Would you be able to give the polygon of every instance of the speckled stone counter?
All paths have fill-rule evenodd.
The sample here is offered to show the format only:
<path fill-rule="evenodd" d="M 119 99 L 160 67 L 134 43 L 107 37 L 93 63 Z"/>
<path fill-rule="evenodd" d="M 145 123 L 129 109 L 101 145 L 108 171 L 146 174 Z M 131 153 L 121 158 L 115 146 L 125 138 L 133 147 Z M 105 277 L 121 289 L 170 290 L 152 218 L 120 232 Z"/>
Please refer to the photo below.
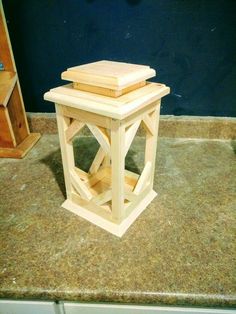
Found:
<path fill-rule="evenodd" d="M 44 135 L 24 160 L 0 159 L 0 298 L 42 299 L 102 302 L 116 302 L 145 304 L 215 306 L 231 307 L 236 305 L 236 276 L 235 272 L 236 258 L 235 228 L 236 196 L 236 171 L 235 142 L 230 141 L 169 139 L 160 138 L 158 142 L 158 152 L 154 187 L 159 195 L 130 228 L 121 240 L 60 207 L 65 197 L 65 192 L 59 145 L 57 135 Z M 75 151 L 81 150 L 76 163 L 86 170 L 95 152 L 97 146 L 93 139 L 84 137 L 76 142 Z M 126 162 L 129 169 L 139 171 L 142 163 L 143 138 L 137 138 L 129 153 Z"/>

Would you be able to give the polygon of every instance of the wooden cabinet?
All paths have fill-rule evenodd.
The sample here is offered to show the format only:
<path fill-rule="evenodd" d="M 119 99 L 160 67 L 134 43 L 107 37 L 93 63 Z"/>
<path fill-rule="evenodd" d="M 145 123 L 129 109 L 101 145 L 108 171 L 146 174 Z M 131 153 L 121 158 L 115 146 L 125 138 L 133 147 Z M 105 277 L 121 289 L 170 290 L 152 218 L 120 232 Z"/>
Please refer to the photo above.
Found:
<path fill-rule="evenodd" d="M 0 300 L 0 314 L 56 314 L 60 313 L 57 308 L 59 306 L 53 302 L 33 301 L 22 301 L 4 300 Z"/>
<path fill-rule="evenodd" d="M 204 314 L 236 314 L 235 310 L 225 309 L 189 308 L 175 307 L 145 306 L 110 304 L 91 304 L 87 303 L 65 302 L 61 302 L 57 303 L 48 301 L 22 301 L 4 300 L 0 300 L 0 314 Z"/>
<path fill-rule="evenodd" d="M 236 310 L 212 309 L 190 308 L 171 307 L 149 306 L 122 305 L 96 304 L 86 304 L 80 303 L 82 304 L 68 302 L 68 303 L 64 302 L 64 313 L 67 314 L 204 314 L 202 313 L 209 314 L 236 314 Z"/>

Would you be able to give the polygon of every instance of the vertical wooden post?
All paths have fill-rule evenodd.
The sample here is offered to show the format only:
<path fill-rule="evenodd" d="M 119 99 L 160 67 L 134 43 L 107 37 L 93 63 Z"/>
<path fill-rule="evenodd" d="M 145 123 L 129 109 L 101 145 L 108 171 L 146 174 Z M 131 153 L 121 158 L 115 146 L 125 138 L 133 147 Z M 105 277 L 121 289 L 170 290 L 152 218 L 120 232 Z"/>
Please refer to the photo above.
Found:
<path fill-rule="evenodd" d="M 146 166 L 147 162 L 151 162 L 150 181 L 150 188 L 154 187 L 153 186 L 154 174 L 155 169 L 156 153 L 157 144 L 158 132 L 159 123 L 160 109 L 160 100 L 158 100 L 157 105 L 154 112 L 152 113 L 152 117 L 154 133 L 153 135 L 147 132 L 146 135 L 145 157 L 145 164 Z"/>
<path fill-rule="evenodd" d="M 65 181 L 67 197 L 69 199 L 71 199 L 71 195 L 73 190 L 70 178 L 70 170 L 74 169 L 74 159 L 73 146 L 72 141 L 67 142 L 65 132 L 68 127 L 70 123 L 70 118 L 66 117 L 64 117 L 61 109 L 61 105 L 55 103 L 58 129 L 60 143 L 62 159 L 63 163 L 63 168 Z"/>
<path fill-rule="evenodd" d="M 121 121 L 112 119 L 111 124 L 111 164 L 112 172 L 111 176 L 112 188 L 112 219 L 118 223 L 121 222 L 124 217 L 124 184 L 125 162 L 125 156 L 124 152 L 125 148 L 125 128 Z"/>

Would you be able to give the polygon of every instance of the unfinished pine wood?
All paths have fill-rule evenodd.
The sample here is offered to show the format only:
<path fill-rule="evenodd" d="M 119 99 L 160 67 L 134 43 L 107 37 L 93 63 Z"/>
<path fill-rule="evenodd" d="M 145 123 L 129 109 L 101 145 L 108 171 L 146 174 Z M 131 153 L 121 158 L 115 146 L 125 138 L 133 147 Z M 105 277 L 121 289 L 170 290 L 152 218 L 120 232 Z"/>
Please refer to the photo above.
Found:
<path fill-rule="evenodd" d="M 125 128 L 121 124 L 119 120 L 112 120 L 111 127 L 111 160 L 112 172 L 111 176 L 112 186 L 112 215 L 113 219 L 119 223 L 123 220 L 124 214 L 124 178 L 125 174 L 124 169 L 125 171 Z"/>
<path fill-rule="evenodd" d="M 66 138 L 68 142 L 72 141 L 72 140 L 80 131 L 84 126 L 85 124 L 77 120 L 74 120 L 69 126 L 67 130 L 66 131 Z"/>
<path fill-rule="evenodd" d="M 143 170 L 139 178 L 134 190 L 134 194 L 138 194 L 137 195 L 149 184 L 150 175 L 152 166 L 152 164 L 149 160 L 145 165 Z"/>
<path fill-rule="evenodd" d="M 15 136 L 16 142 L 16 144 L 20 144 L 29 134 L 28 125 L 28 123 L 26 119 L 25 112 L 21 99 L 19 92 L 19 90 L 16 85 L 14 88 L 12 93 L 8 102 L 7 108 L 8 110 L 12 128 Z"/>
<path fill-rule="evenodd" d="M 105 176 L 109 176 L 110 174 L 110 169 L 108 168 L 101 168 L 100 170 L 95 173 L 90 175 L 88 181 L 86 183 L 88 187 L 92 187 L 98 182 L 102 180 Z"/>
<path fill-rule="evenodd" d="M 156 107 L 156 102 L 151 102 L 150 104 L 138 111 L 134 113 L 133 113 L 124 119 L 120 122 L 125 125 L 126 128 L 134 123 L 139 120 L 142 120 L 145 115 L 150 113 L 153 112 Z"/>
<path fill-rule="evenodd" d="M 103 127 L 109 129 L 111 124 L 111 119 L 103 116 L 82 110 L 80 110 L 73 108 L 64 106 L 62 107 L 63 115 L 67 117 L 73 118 L 80 121 L 84 123 L 94 124 L 94 125 Z"/>
<path fill-rule="evenodd" d="M 108 136 L 104 128 L 98 127 L 87 123 L 87 125 L 90 130 L 101 146 L 104 151 L 109 155 L 110 155 L 110 141 Z"/>
<path fill-rule="evenodd" d="M 123 89 L 152 77 L 155 76 L 155 71 L 148 66 L 142 65 L 138 65 L 126 63 L 103 60 L 103 61 L 94 62 L 92 63 L 69 68 L 61 74 L 63 79 L 84 84 L 106 88 L 110 89 L 119 90 Z"/>
<path fill-rule="evenodd" d="M 72 192 L 72 199 L 73 203 L 77 205 L 76 207 L 75 205 L 76 211 L 74 211 L 74 212 L 80 215 L 81 214 L 80 209 L 81 208 L 83 208 L 86 212 L 88 215 L 87 217 L 83 217 L 86 219 L 93 213 L 97 215 L 97 217 L 101 217 L 106 220 L 111 222 L 113 221 L 112 219 L 111 212 L 108 210 L 107 210 L 93 202 L 92 200 L 88 201 L 80 197 L 74 192 Z M 72 211 L 71 208 L 66 208 Z M 62 207 L 64 205 L 63 203 Z"/>
<path fill-rule="evenodd" d="M 77 174 L 83 182 L 87 182 L 89 179 L 89 174 L 81 169 L 76 167 L 74 167 L 74 169 Z"/>
<path fill-rule="evenodd" d="M 144 128 L 145 128 L 146 132 L 148 132 L 152 135 L 154 135 L 155 130 L 153 121 L 150 117 L 149 114 L 146 114 L 143 118 L 142 120 Z"/>
<path fill-rule="evenodd" d="M 132 186 L 133 189 L 135 185 L 136 185 L 139 178 L 139 175 L 126 169 L 125 170 L 125 179 L 126 183 Z"/>
<path fill-rule="evenodd" d="M 80 83 L 76 82 L 73 82 L 73 86 L 74 88 L 82 91 L 86 91 L 92 93 L 98 94 L 110 97 L 115 97 L 115 98 L 137 89 L 146 85 L 146 81 L 142 81 L 127 87 L 121 90 L 118 90 L 112 89 L 96 86 L 85 84 Z"/>
<path fill-rule="evenodd" d="M 0 106 L 2 106 L 6 107 L 12 92 L 17 80 L 17 76 L 15 72 L 5 71 L 0 71 Z"/>
<path fill-rule="evenodd" d="M 112 193 L 110 188 L 109 190 L 107 190 L 102 193 L 97 195 L 92 198 L 92 202 L 93 202 L 98 205 L 102 205 L 107 202 L 111 200 L 112 197 Z"/>
<path fill-rule="evenodd" d="M 133 191 L 125 190 L 125 199 L 129 201 L 130 202 L 134 201 L 136 199 L 137 195 L 132 192 Z"/>
<path fill-rule="evenodd" d="M 141 120 L 136 121 L 131 127 L 130 125 L 128 129 L 125 133 L 125 148 L 124 152 L 125 156 L 127 154 L 133 140 L 135 136 L 141 122 Z"/>
<path fill-rule="evenodd" d="M 90 200 L 92 198 L 92 194 L 87 186 L 83 182 L 77 174 L 74 168 L 70 170 L 70 180 L 72 184 L 75 189 L 79 194 L 81 197 L 82 198 L 87 199 L 85 200 Z"/>
<path fill-rule="evenodd" d="M 72 143 L 67 141 L 66 137 L 66 133 L 65 133 L 68 128 L 70 124 L 70 118 L 64 116 L 63 113 L 63 109 L 61 105 L 57 104 L 55 105 L 56 111 L 57 123 L 58 127 L 58 131 L 60 142 L 61 152 L 63 164 L 64 177 L 65 181 L 67 197 L 69 199 L 71 199 L 71 197 L 73 190 L 70 174 L 70 170 L 73 169 L 75 165 L 74 160 L 73 146 Z"/>
<path fill-rule="evenodd" d="M 32 135 L 30 134 L 23 101 L 19 82 L 17 77 L 17 73 L 8 32 L 5 18 L 2 3 L 0 0 L 0 59 L 3 64 L 4 71 L 0 71 L 0 120 L 1 124 L 0 133 L 0 148 L 1 150 L 0 157 L 18 158 L 22 158 L 37 141 L 39 138 L 38 132 Z"/>
<path fill-rule="evenodd" d="M 67 199 L 62 205 L 62 207 L 76 214 L 99 227 L 117 236 L 118 237 L 122 237 L 124 234 L 132 224 L 154 198 L 157 194 L 153 190 L 144 195 L 143 199 L 138 200 L 136 205 L 131 211 L 129 215 L 119 224 L 114 223 L 112 220 L 111 213 L 105 211 L 99 206 L 90 202 L 87 205 L 83 199 L 81 204 L 81 198 L 78 199 L 78 195 L 73 193 L 72 196 L 73 201 Z"/>
<path fill-rule="evenodd" d="M 151 189 L 151 191 L 148 185 L 144 190 L 137 195 L 136 196 L 130 203 L 125 206 L 125 217 L 129 217 L 132 212 L 136 210 L 136 209 L 142 201 L 145 208 L 148 206 L 149 202 L 149 200 L 148 195 L 152 194 L 152 200 L 157 194 L 157 193 Z"/>
<path fill-rule="evenodd" d="M 11 126 L 11 123 L 9 115 L 7 108 L 3 107 L 0 106 L 0 127 L 1 125 L 0 132 L 0 147 L 10 148 L 14 148 L 16 146 L 16 142 L 15 137 L 13 130 Z"/>
<path fill-rule="evenodd" d="M 159 126 L 160 106 L 160 100 L 156 103 L 156 107 L 155 109 L 152 113 L 150 118 L 152 121 L 153 126 L 154 130 L 153 135 L 148 132 L 146 133 L 146 137 L 145 156 L 145 163 L 151 162 L 152 165 L 150 171 L 150 185 L 153 186 L 154 175 L 155 167 L 156 154 L 157 144 L 158 130 Z"/>
<path fill-rule="evenodd" d="M 18 145 L 13 148 L 6 148 L 8 147 L 1 148 L 0 146 L 0 158 L 22 158 L 28 153 L 41 137 L 40 133 L 31 133 Z"/>
<path fill-rule="evenodd" d="M 44 99 L 57 103 L 61 103 L 71 109 L 79 109 L 87 114 L 92 113 L 98 114 L 101 117 L 109 117 L 122 120 L 128 117 L 139 110 L 156 101 L 169 93 L 170 89 L 163 84 L 157 83 L 149 83 L 143 87 L 116 98 L 108 97 L 96 94 L 89 93 L 74 89 L 71 84 L 53 89 L 51 91 L 44 94 Z M 109 128 L 109 125 L 105 126 L 97 123 L 97 125 L 104 127 Z M 86 121 L 92 124 L 93 122 Z M 82 122 L 86 122 L 81 119 Z"/>
<path fill-rule="evenodd" d="M 67 199 L 62 206 L 104 229 L 118 236 L 122 236 L 129 227 L 148 205 L 157 194 L 153 190 L 153 177 L 155 164 L 156 146 L 160 105 L 160 99 L 169 93 L 169 88 L 163 84 L 146 82 L 147 76 L 153 74 L 153 70 L 148 67 L 114 62 L 102 61 L 69 69 L 61 75 L 65 79 L 70 80 L 74 83 L 53 89 L 44 95 L 44 99 L 58 103 L 57 111 L 60 133 L 60 140 L 65 174 L 68 192 Z M 73 138 L 77 134 L 84 124 L 86 124 L 100 145 L 88 172 L 83 171 L 75 167 L 74 163 L 71 143 Z M 125 157 L 137 132 L 141 123 L 146 133 L 146 140 L 144 169 L 140 175 L 125 169 Z"/>
<path fill-rule="evenodd" d="M 101 148 L 103 147 L 100 147 L 97 152 L 93 161 L 89 169 L 89 173 L 92 174 L 96 173 L 101 165 L 105 157 L 105 153 L 103 149 Z"/>
<path fill-rule="evenodd" d="M 110 154 L 105 154 L 105 156 L 102 162 L 102 167 L 110 167 L 111 163 L 111 161 Z"/>

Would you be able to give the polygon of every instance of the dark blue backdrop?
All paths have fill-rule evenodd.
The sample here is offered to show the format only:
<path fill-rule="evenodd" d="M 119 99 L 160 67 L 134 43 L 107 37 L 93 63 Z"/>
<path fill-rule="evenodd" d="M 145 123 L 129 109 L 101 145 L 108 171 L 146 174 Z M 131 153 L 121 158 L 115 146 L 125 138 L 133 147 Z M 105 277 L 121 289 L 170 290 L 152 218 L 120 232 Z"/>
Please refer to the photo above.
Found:
<path fill-rule="evenodd" d="M 224 0 L 89 0 L 6 0 L 3 1 L 24 98 L 27 111 L 46 112 L 54 111 L 53 104 L 43 101 L 43 93 L 49 89 L 63 83 L 60 79 L 60 73 L 68 67 L 102 59 L 122 61 L 149 65 L 157 70 L 157 77 L 153 80 L 163 82 L 171 87 L 171 94 L 164 99 L 161 114 L 193 115 L 236 116 L 236 98 L 234 92 L 236 85 L 236 17 L 236 1 Z"/>

